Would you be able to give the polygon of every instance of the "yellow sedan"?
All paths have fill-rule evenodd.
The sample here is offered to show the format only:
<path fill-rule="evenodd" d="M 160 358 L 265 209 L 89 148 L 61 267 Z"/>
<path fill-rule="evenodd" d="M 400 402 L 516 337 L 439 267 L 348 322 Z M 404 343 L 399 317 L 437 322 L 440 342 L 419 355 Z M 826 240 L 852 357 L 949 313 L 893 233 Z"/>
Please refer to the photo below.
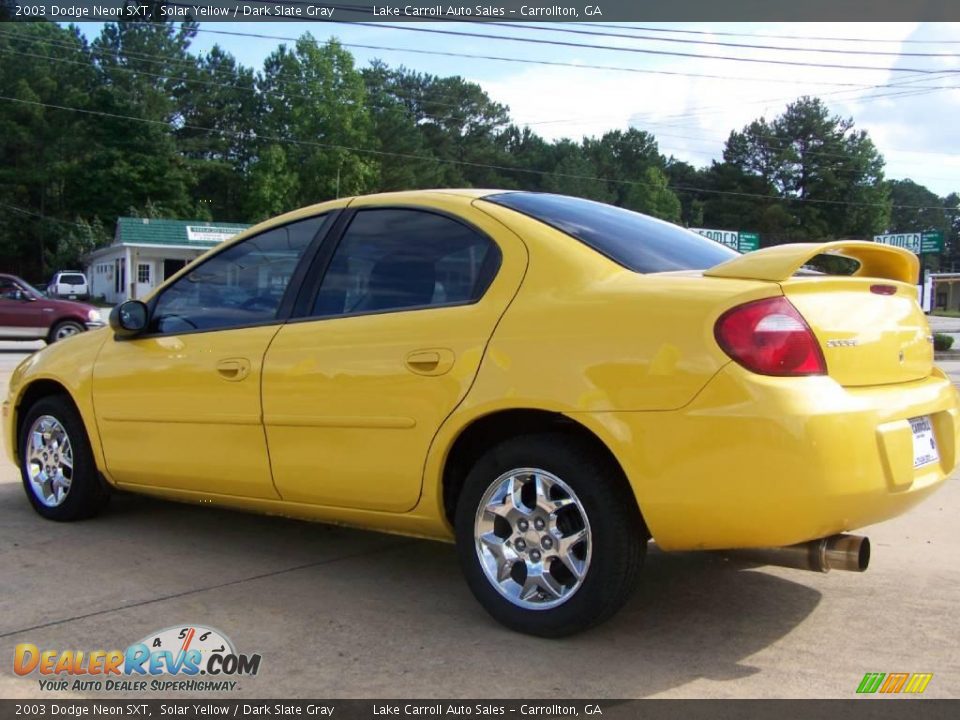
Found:
<path fill-rule="evenodd" d="M 650 538 L 664 550 L 747 549 L 765 561 L 813 569 L 866 569 L 869 541 L 842 533 L 901 514 L 936 489 L 957 464 L 958 396 L 948 378 L 933 365 L 932 337 L 916 299 L 917 257 L 900 249 L 854 241 L 780 246 L 744 255 L 666 222 L 587 200 L 523 191 L 438 190 L 349 198 L 310 207 L 257 225 L 200 258 L 147 297 L 115 308 L 109 328 L 84 334 L 33 354 L 14 371 L 4 411 L 5 433 L 29 500 L 40 516 L 72 521 L 100 511 L 114 489 L 456 542 L 466 579 L 482 606 L 508 627 L 545 636 L 566 635 L 610 617 L 634 589 Z M 858 270 L 847 277 L 816 273 L 807 264 L 823 252 L 849 257 Z"/>

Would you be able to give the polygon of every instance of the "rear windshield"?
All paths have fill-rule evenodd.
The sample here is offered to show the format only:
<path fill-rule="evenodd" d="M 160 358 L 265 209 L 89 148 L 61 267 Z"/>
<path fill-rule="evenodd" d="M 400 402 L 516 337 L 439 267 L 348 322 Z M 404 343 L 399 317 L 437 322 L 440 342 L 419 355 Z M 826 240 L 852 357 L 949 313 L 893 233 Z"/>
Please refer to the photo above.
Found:
<path fill-rule="evenodd" d="M 60 276 L 59 282 L 63 284 L 72 285 L 83 285 L 86 281 L 84 275 L 78 274 L 65 274 Z"/>
<path fill-rule="evenodd" d="M 672 224 L 621 208 L 588 200 L 559 195 L 522 192 L 512 192 L 486 196 L 484 200 L 505 206 L 534 218 L 573 237 L 625 267 L 639 273 L 650 273 L 683 270 L 704 270 L 736 257 L 740 254 L 714 241 Z"/>

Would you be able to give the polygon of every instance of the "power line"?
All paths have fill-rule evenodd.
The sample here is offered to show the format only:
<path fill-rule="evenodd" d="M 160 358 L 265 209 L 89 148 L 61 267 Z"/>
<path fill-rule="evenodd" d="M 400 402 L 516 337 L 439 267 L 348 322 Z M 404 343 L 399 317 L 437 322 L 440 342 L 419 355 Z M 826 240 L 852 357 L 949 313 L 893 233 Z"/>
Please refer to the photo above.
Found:
<path fill-rule="evenodd" d="M 653 183 L 631 180 L 624 180 L 501 165 L 420 155 L 412 153 L 402 153 L 331 143 L 326 143 L 250 133 L 256 137 L 274 142 L 330 149 L 344 150 L 359 153 L 489 169 L 542 176 L 550 176 L 634 186 L 662 187 Z M 798 202 L 859 207 L 888 207 L 885 203 L 876 203 L 808 198 L 783 198 L 763 194 L 671 185 L 667 184 L 668 188 L 675 191 L 758 198 L 778 202 Z M 0 100 L 116 119 L 126 120 L 170 127 L 169 122 L 154 120 L 127 115 L 28 100 L 0 95 Z M 182 125 L 189 128 L 218 134 L 239 136 L 245 134 L 236 132 L 194 125 Z M 891 205 L 898 209 L 934 210 L 946 212 L 956 209 L 938 206 Z"/>
<path fill-rule="evenodd" d="M 4 207 L 10 210 L 29 216 L 48 221 L 79 228 L 87 231 L 90 227 L 78 223 L 56 218 L 6 203 L 0 201 L 0 207 Z"/>
<path fill-rule="evenodd" d="M 565 67 L 580 69 L 680 77 L 688 77 L 726 81 L 771 83 L 779 85 L 788 84 L 810 85 L 812 81 L 807 81 L 794 78 L 769 78 L 685 72 L 657 69 L 650 69 L 621 66 L 521 58 L 510 56 L 421 49 L 357 43 L 338 42 L 342 47 L 403 53 L 495 61 L 544 66 Z M 197 32 L 222 35 L 290 41 L 296 41 L 300 38 L 270 34 L 198 28 Z M 864 87 L 864 83 L 829 81 L 817 81 L 813 84 L 831 87 L 843 87 L 860 88 Z M 918 72 L 922 74 L 941 74 L 945 72 L 960 72 L 956 71 L 930 70 L 917 71 L 904 69 L 903 72 Z M 414 28 L 393 27 L 400 29 L 414 30 Z M 382 27 L 383 23 L 378 23 L 376 27 Z M 415 30 L 427 31 L 421 27 Z M 885 70 L 888 68 L 871 68 Z"/>
<path fill-rule="evenodd" d="M 665 43 L 672 43 L 729 47 L 756 50 L 770 50 L 807 53 L 820 53 L 864 56 L 947 58 L 957 59 L 960 55 L 952 53 L 890 52 L 886 51 L 793 47 L 778 45 L 770 45 L 676 38 L 667 38 L 645 35 L 573 29 L 574 28 L 546 26 L 540 25 L 536 26 L 524 25 L 519 23 L 497 22 L 495 26 L 514 28 L 533 31 L 644 40 Z"/>
<path fill-rule="evenodd" d="M 566 24 L 590 27 L 598 27 L 622 30 L 627 29 L 634 29 L 646 32 L 664 32 L 668 33 L 736 37 L 745 37 L 767 39 L 781 39 L 870 43 L 938 44 L 960 44 L 960 40 L 918 40 L 914 39 L 888 40 L 873 38 L 861 38 L 818 36 L 801 36 L 777 34 L 745 33 L 727 32 L 715 30 L 698 30 L 663 28 L 643 26 L 631 26 L 627 28 L 621 25 L 605 23 L 583 22 L 572 22 Z"/>
<path fill-rule="evenodd" d="M 112 69 L 153 77 L 201 84 L 207 86 L 236 89 L 250 92 L 253 96 L 288 97 L 287 93 L 273 92 L 249 86 L 213 82 L 181 76 L 156 73 L 150 73 L 132 68 L 118 66 Z M 0 48 L 0 53 L 16 51 L 19 55 L 57 62 L 79 65 L 87 65 L 83 61 L 79 61 Z M 448 120 L 463 120 L 466 118 L 453 116 L 438 116 L 418 112 L 415 117 L 428 118 L 441 121 Z M 834 157 L 847 157 L 842 154 L 809 149 L 805 154 L 811 156 Z M 659 132 L 656 137 L 659 146 L 659 137 L 672 137 L 699 141 L 703 142 L 702 138 Z M 552 123 L 571 125 L 582 124 L 587 121 L 567 120 L 551 120 L 540 123 Z M 717 153 L 684 149 L 682 152 L 706 155 L 715 157 Z M 337 104 L 365 107 L 367 104 L 336 100 Z M 776 151 L 786 150 L 789 146 L 769 144 L 769 149 Z M 306 99 L 313 99 L 309 95 L 295 93 L 291 96 Z M 776 136 L 760 135 L 761 138 L 780 140 Z M 916 93 L 915 89 L 904 93 L 892 93 L 887 95 L 896 95 Z M 856 171 L 849 169 L 839 169 L 850 174 Z M 664 148 L 664 152 L 681 152 L 680 150 L 671 150 Z M 390 107 L 372 104 L 373 107 L 385 108 Z M 658 123 L 667 127 L 675 127 L 667 123 Z M 537 124 L 529 122 L 523 123 L 516 121 L 520 124 L 528 125 Z"/>
<path fill-rule="evenodd" d="M 254 87 L 228 83 L 221 83 L 195 78 L 189 78 L 185 76 L 146 72 L 135 68 L 117 66 L 111 69 L 144 76 L 221 88 L 228 88 L 251 92 L 254 98 L 264 96 L 279 98 L 287 98 L 291 97 L 309 100 L 316 97 L 303 93 L 277 92 Z M 57 63 L 64 63 L 83 66 L 89 66 L 85 62 L 9 49 L 0 48 L 0 53 L 14 53 L 21 56 L 47 60 Z M 370 100 L 363 102 L 356 102 L 337 99 L 336 104 L 378 109 L 393 109 L 396 105 L 380 105 Z M 464 121 L 468 119 L 466 115 L 435 115 L 424 113 L 417 113 L 417 117 L 443 121 L 455 120 Z M 463 105 L 457 105 L 459 109 Z"/>
<path fill-rule="evenodd" d="M 797 67 L 810 67 L 830 69 L 893 72 L 905 72 L 927 74 L 942 72 L 931 69 L 869 66 L 753 58 L 718 55 L 712 55 L 630 47 L 576 43 L 565 41 L 523 37 L 503 36 L 490 33 L 481 33 L 377 23 L 376 28 L 424 33 L 512 42 L 517 42 L 596 50 L 636 53 L 648 55 L 693 58 L 697 59 L 729 61 Z M 368 24 L 351 21 L 326 21 L 355 26 L 370 27 Z"/>
<path fill-rule="evenodd" d="M 507 56 L 432 50 L 357 43 L 347 43 L 335 40 L 340 47 L 412 54 L 462 58 L 569 68 L 679 77 L 688 77 L 733 82 L 749 82 L 831 87 L 844 87 L 854 89 L 862 89 L 886 87 L 895 87 L 895 85 L 872 85 L 854 82 L 810 81 L 793 78 L 770 78 L 711 74 L 580 63 L 522 58 Z M 281 35 L 197 28 L 197 32 L 221 35 L 296 42 L 302 38 Z M 152 62 L 152 58 L 161 57 L 124 50 L 122 54 Z M 959 71 L 948 70 L 922 71 L 930 75 L 954 74 Z M 121 52 L 92 47 L 90 51 L 120 56 Z M 184 63 L 189 62 L 171 58 L 161 58 L 160 62 Z M 38 42 L 68 47 L 50 40 L 30 38 Z M 460 107 L 456 104 L 447 104 L 431 99 L 432 104 Z M 309 41 L 320 44 L 315 38 L 309 37 Z M 216 71 L 207 71 L 228 73 L 228 70 Z M 11 35 L 0 30 L 0 34 Z M 399 93 L 394 93 L 399 97 L 404 97 Z M 281 72 L 280 77 L 286 76 Z"/>
<path fill-rule="evenodd" d="M 244 85 L 218 83 L 189 77 L 157 73 L 151 73 L 133 68 L 116 65 L 112 69 L 153 77 L 199 84 L 216 87 L 221 87 L 249 91 L 255 95 L 259 94 L 274 97 L 286 97 L 289 93 L 279 93 Z M 46 59 L 51 61 L 82 65 L 86 63 L 57 57 L 40 55 L 12 50 L 4 50 L 0 47 L 0 52 L 17 52 L 24 56 Z M 465 119 L 454 115 L 446 116 L 440 116 L 419 112 L 412 115 L 416 117 L 432 119 L 439 121 Z M 575 119 L 569 120 L 549 120 L 537 122 L 526 122 L 514 121 L 519 124 L 526 125 L 555 123 L 572 125 L 581 124 Z M 842 154 L 811 150 L 805 153 L 812 156 L 837 157 L 846 157 Z M 916 79 L 901 80 L 895 84 L 873 86 L 876 87 L 896 87 L 918 81 Z M 891 93 L 874 96 L 878 98 L 916 93 L 912 90 L 907 92 Z M 292 93 L 294 97 L 310 99 L 310 96 L 300 93 Z M 769 147 L 773 150 L 784 150 L 787 146 L 778 145 Z M 934 87 L 928 90 L 952 89 L 959 86 L 949 86 L 945 88 Z M 384 109 L 389 107 L 369 102 L 370 106 Z M 671 135 L 679 138 L 699 140 L 689 136 Z M 887 151 L 902 152 L 915 152 L 894 148 Z M 74 45 L 68 47 L 83 53 L 83 49 Z M 666 123 L 658 123 L 654 122 L 648 124 L 658 124 L 670 127 L 677 127 Z M 345 101 L 336 101 L 342 104 L 357 105 L 357 103 L 349 103 Z M 775 136 L 759 136 L 770 139 L 780 139 Z M 671 137 L 670 133 L 661 133 L 660 136 Z M 692 115 L 686 112 L 682 117 L 688 118 Z M 190 62 L 179 60 L 175 58 L 170 59 L 176 62 Z M 757 101 L 763 103 L 775 102 L 772 100 Z M 948 155 L 952 153 L 941 152 L 936 154 Z M 699 153 L 714 155 L 716 153 Z M 111 54 L 119 54 L 111 50 Z M 925 88 L 923 92 L 929 91 Z M 689 152 L 697 151 L 685 150 Z M 918 86 L 924 88 L 927 86 Z"/>
<path fill-rule="evenodd" d="M 83 48 L 73 44 L 44 39 L 36 38 L 16 32 L 11 33 L 0 29 L 0 37 L 7 37 L 17 40 L 30 41 L 79 52 L 88 52 L 92 55 L 104 55 L 118 58 L 128 58 L 149 63 L 161 65 L 174 64 L 184 66 L 189 70 L 197 68 L 199 72 L 217 77 L 228 77 L 240 79 L 239 70 L 246 69 L 242 66 L 234 70 L 206 67 L 198 68 L 194 60 L 168 57 L 127 50 L 111 50 L 100 47 Z M 462 103 L 450 103 L 434 98 L 425 98 L 419 93 L 409 94 L 397 89 L 390 89 L 390 94 L 405 100 L 418 100 L 425 104 L 460 109 L 464 108 Z M 208 82 L 189 79 L 185 76 L 162 75 L 116 64 L 105 66 L 101 64 L 101 68 L 109 71 L 118 70 L 174 79 L 180 79 L 187 82 Z M 299 84 L 303 78 L 292 73 L 279 72 L 268 77 Z M 445 116 L 421 114 L 422 117 L 440 118 Z M 261 71 L 260 76 L 252 75 L 254 81 L 265 78 Z M 59 57 L 47 56 L 49 60 L 58 61 Z M 310 38 L 316 45 L 321 44 L 316 39 Z M 279 38 L 275 39 L 297 40 L 297 38 Z M 337 41 L 338 46 L 349 47 Z M 246 87 L 233 85 L 239 89 Z M 307 97 L 301 94 L 294 96 Z M 250 68 L 251 73 L 256 72 Z M 245 33 L 235 33 L 241 35 Z"/>
<path fill-rule="evenodd" d="M 421 51 L 416 49 L 384 48 L 404 52 L 434 54 L 476 58 L 483 57 L 511 62 L 534 62 L 538 64 L 561 65 L 579 68 L 587 67 L 604 69 L 608 66 L 587 66 L 574 63 L 555 63 L 548 61 L 531 61 L 515 58 L 469 55 L 436 51 Z M 171 63 L 184 64 L 195 67 L 191 61 L 127 51 L 120 52 L 103 48 L 91 48 L 91 52 L 112 55 L 117 57 L 128 56 L 150 62 L 165 64 Z M 625 70 L 643 73 L 686 76 L 725 80 L 740 80 L 782 83 L 778 80 L 755 78 L 742 78 L 678 72 L 620 68 Z M 840 86 L 858 89 L 891 88 L 914 82 L 923 81 L 928 78 L 913 78 L 885 84 L 865 85 L 861 83 L 842 83 L 818 82 L 817 85 Z M 198 31 L 208 33 L 293 41 L 300 40 L 293 37 L 234 31 L 224 31 L 200 29 Z M 417 100 L 438 106 L 461 108 L 461 103 L 447 103 L 434 99 L 424 99 L 421 94 L 410 95 L 393 88 L 389 92 L 396 97 L 408 100 Z M 204 67 L 203 72 L 208 72 L 216 76 L 221 74 L 237 77 L 239 71 L 219 70 Z M 84 50 L 72 44 L 68 45 L 48 40 L 36 40 L 41 43 L 55 45 L 79 51 Z M 748 104 L 765 104 L 790 100 L 793 96 L 781 98 L 755 101 Z M 383 46 L 337 43 L 344 47 L 383 48 Z M 697 116 L 695 108 L 679 116 L 687 119 Z M 112 65 L 110 69 L 120 69 L 148 74 L 144 71 Z M 287 79 L 288 73 L 279 73 L 274 77 Z M 943 89 L 937 86 L 917 86 L 937 90 Z M 800 84 L 809 85 L 808 81 L 788 81 Z M 319 45 L 319 41 L 309 36 L 309 41 Z M 939 71 L 938 74 L 953 74 L 954 71 Z M 838 94 L 844 92 L 854 92 L 850 90 L 826 94 Z M 6 34 L 0 30 L 0 35 Z M 423 116 L 437 118 L 438 116 Z M 549 120 L 544 123 L 554 122 Z"/>

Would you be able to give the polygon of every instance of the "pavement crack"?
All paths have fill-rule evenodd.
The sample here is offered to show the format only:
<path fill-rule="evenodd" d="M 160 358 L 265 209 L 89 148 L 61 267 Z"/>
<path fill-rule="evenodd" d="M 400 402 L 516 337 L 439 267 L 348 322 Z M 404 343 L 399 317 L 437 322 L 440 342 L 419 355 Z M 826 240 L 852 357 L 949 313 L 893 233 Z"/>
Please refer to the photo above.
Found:
<path fill-rule="evenodd" d="M 19 634 L 48 628 L 90 618 L 192 595 L 263 579 L 367 556 L 382 552 L 389 552 L 413 544 L 411 540 L 352 554 L 309 563 L 241 578 L 199 588 L 195 588 L 150 599 L 60 619 L 28 627 L 0 633 L 0 638 L 6 638 Z"/>

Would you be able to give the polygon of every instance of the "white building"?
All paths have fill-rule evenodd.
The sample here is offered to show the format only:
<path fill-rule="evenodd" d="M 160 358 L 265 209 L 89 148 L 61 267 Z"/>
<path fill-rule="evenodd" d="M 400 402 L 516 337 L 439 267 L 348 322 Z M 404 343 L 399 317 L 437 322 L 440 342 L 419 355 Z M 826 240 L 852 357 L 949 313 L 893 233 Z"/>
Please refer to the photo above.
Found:
<path fill-rule="evenodd" d="M 153 289 L 201 254 L 250 226 L 243 224 L 122 217 L 118 219 L 113 244 L 95 251 L 87 256 L 87 273 L 93 298 L 101 297 L 110 303 L 119 303 L 129 299 L 143 298 Z"/>

